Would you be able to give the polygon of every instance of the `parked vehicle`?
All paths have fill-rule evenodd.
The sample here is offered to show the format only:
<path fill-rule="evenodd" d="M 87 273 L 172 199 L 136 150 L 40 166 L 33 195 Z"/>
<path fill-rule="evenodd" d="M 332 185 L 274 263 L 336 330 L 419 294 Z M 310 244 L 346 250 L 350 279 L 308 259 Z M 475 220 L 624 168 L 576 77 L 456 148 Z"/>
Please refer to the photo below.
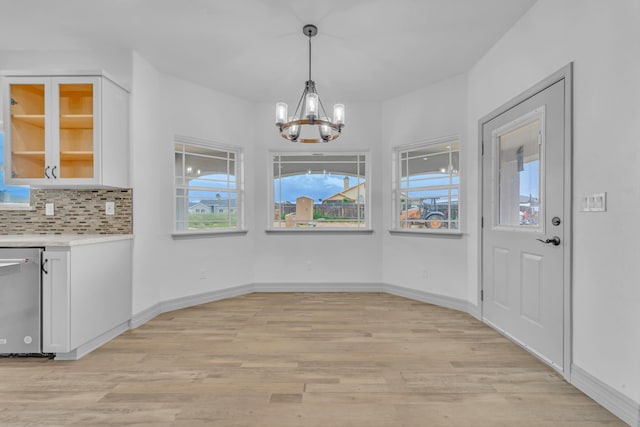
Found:
<path fill-rule="evenodd" d="M 428 228 L 435 229 L 446 228 L 447 224 L 445 221 L 445 216 L 442 212 L 429 209 L 429 208 L 424 201 L 421 206 L 413 206 L 406 210 L 401 211 L 400 216 L 400 220 L 402 227 L 422 226 Z"/>

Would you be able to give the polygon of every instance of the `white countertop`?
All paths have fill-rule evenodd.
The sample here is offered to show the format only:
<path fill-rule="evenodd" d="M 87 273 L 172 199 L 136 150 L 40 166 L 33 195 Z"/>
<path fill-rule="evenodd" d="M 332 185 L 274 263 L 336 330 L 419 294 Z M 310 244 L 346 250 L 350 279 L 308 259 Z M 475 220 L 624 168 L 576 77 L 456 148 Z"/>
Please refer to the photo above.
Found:
<path fill-rule="evenodd" d="M 77 235 L 73 234 L 43 235 L 27 234 L 25 235 L 0 235 L 0 247 L 40 247 L 63 246 L 72 246 L 92 244 L 123 240 L 129 240 L 133 239 L 133 234 L 117 234 L 103 235 L 97 234 Z"/>

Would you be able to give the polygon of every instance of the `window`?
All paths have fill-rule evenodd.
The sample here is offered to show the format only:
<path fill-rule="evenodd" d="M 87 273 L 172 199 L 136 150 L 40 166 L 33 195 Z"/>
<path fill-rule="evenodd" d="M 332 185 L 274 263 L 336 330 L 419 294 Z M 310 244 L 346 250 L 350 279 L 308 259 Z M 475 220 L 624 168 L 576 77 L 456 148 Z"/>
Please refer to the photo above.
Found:
<path fill-rule="evenodd" d="M 272 169 L 273 176 L 271 210 L 269 220 L 269 229 L 331 229 L 344 230 L 369 228 L 368 211 L 368 170 L 366 154 L 360 153 L 351 154 L 343 153 L 273 153 L 272 158 Z"/>
<path fill-rule="evenodd" d="M 460 165 L 459 139 L 454 136 L 416 145 L 400 147 L 396 148 L 394 154 L 394 228 L 409 231 L 458 232 L 460 228 L 459 209 Z"/>
<path fill-rule="evenodd" d="M 210 231 L 243 230 L 242 207 L 243 200 L 242 163 L 242 153 L 240 149 L 223 146 L 192 138 L 177 136 L 175 140 L 175 181 L 176 211 L 175 232 L 180 233 Z"/>
<path fill-rule="evenodd" d="M 30 208 L 30 188 L 27 186 L 13 186 L 5 185 L 4 154 L 4 133 L 0 130 L 0 208 L 10 209 L 12 208 L 19 209 Z"/>

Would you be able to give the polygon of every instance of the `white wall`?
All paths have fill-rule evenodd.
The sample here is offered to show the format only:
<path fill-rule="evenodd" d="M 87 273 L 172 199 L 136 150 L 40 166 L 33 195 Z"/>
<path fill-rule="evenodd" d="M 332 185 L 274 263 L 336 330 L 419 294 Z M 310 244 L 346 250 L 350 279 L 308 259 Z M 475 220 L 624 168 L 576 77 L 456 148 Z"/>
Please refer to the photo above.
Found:
<path fill-rule="evenodd" d="M 467 262 L 466 255 L 468 235 L 464 217 L 466 188 L 462 188 L 462 208 L 463 236 L 447 236 L 432 234 L 391 234 L 387 231 L 391 226 L 392 219 L 391 204 L 391 156 L 395 146 L 427 141 L 447 136 L 458 135 L 461 139 L 461 150 L 463 155 L 469 143 L 474 144 L 474 140 L 469 141 L 466 135 L 466 116 L 467 84 L 466 75 L 459 75 L 387 101 L 382 104 L 382 117 L 384 118 L 382 159 L 383 201 L 382 246 L 383 282 L 390 284 L 463 300 L 467 300 Z M 464 162 L 461 167 L 461 179 L 469 176 Z"/>
<path fill-rule="evenodd" d="M 469 71 L 468 135 L 475 136 L 480 118 L 570 62 L 574 61 L 574 145 L 573 164 L 574 218 L 573 293 L 573 362 L 590 374 L 636 401 L 640 401 L 640 291 L 637 280 L 640 276 L 640 222 L 637 218 L 640 207 L 640 85 L 640 56 L 637 49 L 640 44 L 640 2 L 636 0 L 609 2 L 598 0 L 541 0 Z M 469 271 L 469 300 L 476 299 L 478 258 L 477 241 L 479 234 L 477 213 L 470 218 Z M 607 213 L 579 213 L 581 195 L 607 191 Z M 472 143 L 466 169 L 470 176 L 478 176 L 478 149 Z M 478 203 L 478 193 L 470 192 L 466 201 L 471 205 Z"/>
<path fill-rule="evenodd" d="M 173 239 L 172 234 L 174 227 L 174 188 L 173 184 L 174 154 L 174 135 L 180 135 L 199 138 L 223 144 L 242 147 L 247 155 L 246 180 L 253 180 L 252 165 L 252 128 L 245 123 L 246 117 L 253 117 L 253 105 L 245 101 L 161 73 L 136 53 L 134 57 L 134 82 L 132 124 L 134 207 L 134 315 L 159 302 L 251 283 L 251 268 L 247 268 L 253 256 L 251 241 L 247 235 L 224 235 Z M 250 185 L 247 198 L 254 197 Z"/>
<path fill-rule="evenodd" d="M 133 195 L 133 222 L 134 226 L 133 261 L 133 299 L 132 310 L 135 314 L 161 301 L 161 284 L 165 279 L 161 270 L 170 261 L 163 246 L 166 240 L 166 224 L 158 224 L 158 218 L 171 211 L 171 206 L 164 206 L 160 195 L 167 186 L 167 179 L 172 186 L 171 176 L 160 172 L 167 169 L 167 162 L 172 169 L 171 159 L 167 160 L 162 158 L 163 150 L 158 148 L 171 144 L 163 139 L 163 131 L 162 127 L 165 123 L 161 108 L 161 75 L 154 67 L 134 51 L 131 102 L 130 139 L 131 148 L 130 172 Z"/>
<path fill-rule="evenodd" d="M 346 110 L 346 124 L 341 137 L 334 142 L 325 144 L 293 144 L 281 138 L 273 122 L 276 103 L 259 104 L 255 116 L 256 120 L 255 173 L 253 184 L 256 190 L 253 208 L 257 213 L 251 226 L 254 231 L 255 256 L 253 260 L 255 283 L 287 282 L 300 284 L 300 289 L 304 291 L 304 285 L 311 283 L 380 283 L 382 269 L 380 260 L 382 195 L 385 183 L 381 177 L 385 166 L 381 161 L 380 136 L 380 108 L 378 103 L 364 103 L 344 102 Z M 269 150 L 318 152 L 367 150 L 370 157 L 371 175 L 371 214 L 373 233 L 302 233 L 274 234 L 266 233 L 269 208 L 268 184 Z"/>

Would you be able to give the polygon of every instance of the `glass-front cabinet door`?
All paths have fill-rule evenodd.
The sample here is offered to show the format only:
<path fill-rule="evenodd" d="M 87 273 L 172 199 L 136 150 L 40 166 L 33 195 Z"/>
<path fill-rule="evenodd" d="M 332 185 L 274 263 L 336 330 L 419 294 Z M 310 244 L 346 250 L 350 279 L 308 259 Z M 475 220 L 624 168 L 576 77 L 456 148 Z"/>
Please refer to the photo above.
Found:
<path fill-rule="evenodd" d="M 59 173 L 53 174 L 61 179 L 94 179 L 96 129 L 94 117 L 94 112 L 97 108 L 94 94 L 96 85 L 92 81 L 80 82 L 62 82 L 55 80 L 55 89 L 57 96 L 57 128 L 59 139 L 56 154 L 59 158 Z"/>
<path fill-rule="evenodd" d="M 7 164 L 11 168 L 5 172 L 7 179 L 45 179 L 46 158 L 46 149 L 49 142 L 50 114 L 48 110 L 49 104 L 49 84 L 42 81 L 26 80 L 20 83 L 10 83 L 8 92 L 10 96 L 8 101 L 9 105 L 9 132 L 11 144 L 7 144 Z"/>

